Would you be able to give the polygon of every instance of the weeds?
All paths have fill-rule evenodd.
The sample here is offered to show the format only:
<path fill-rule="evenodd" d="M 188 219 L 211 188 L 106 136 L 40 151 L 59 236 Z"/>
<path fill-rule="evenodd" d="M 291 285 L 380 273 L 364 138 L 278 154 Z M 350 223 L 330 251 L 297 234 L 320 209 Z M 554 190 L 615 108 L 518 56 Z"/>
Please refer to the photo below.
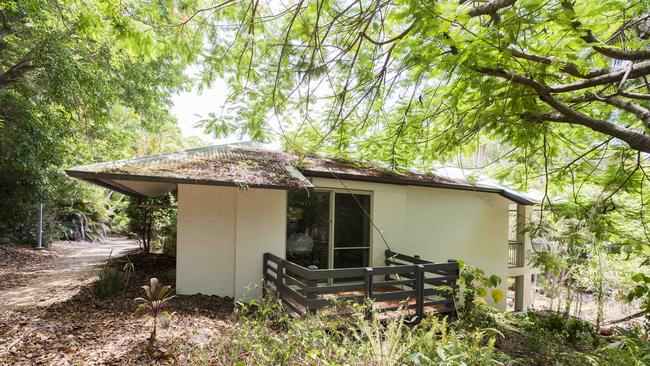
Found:
<path fill-rule="evenodd" d="M 113 296 L 119 292 L 122 286 L 122 273 L 111 267 L 105 266 L 101 271 L 98 276 L 97 280 L 93 283 L 92 288 L 92 295 L 97 299 L 105 299 Z"/>

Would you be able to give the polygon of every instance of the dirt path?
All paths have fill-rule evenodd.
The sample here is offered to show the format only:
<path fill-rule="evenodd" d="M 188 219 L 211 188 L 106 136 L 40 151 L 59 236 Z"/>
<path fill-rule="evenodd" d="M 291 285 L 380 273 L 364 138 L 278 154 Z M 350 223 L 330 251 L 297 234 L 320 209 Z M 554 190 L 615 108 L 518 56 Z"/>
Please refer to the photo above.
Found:
<path fill-rule="evenodd" d="M 122 238 L 108 238 L 102 243 L 80 243 L 60 242 L 52 244 L 52 250 L 58 254 L 50 257 L 44 269 L 37 269 L 31 272 L 20 272 L 32 277 L 28 284 L 23 286 L 0 290 L 0 309 L 6 310 L 30 306 L 47 306 L 55 302 L 65 301 L 65 297 L 73 295 L 75 291 L 57 291 L 63 289 L 67 290 L 95 275 L 101 265 L 106 262 L 109 256 L 117 257 L 127 251 L 138 248 L 138 244 L 133 240 Z"/>

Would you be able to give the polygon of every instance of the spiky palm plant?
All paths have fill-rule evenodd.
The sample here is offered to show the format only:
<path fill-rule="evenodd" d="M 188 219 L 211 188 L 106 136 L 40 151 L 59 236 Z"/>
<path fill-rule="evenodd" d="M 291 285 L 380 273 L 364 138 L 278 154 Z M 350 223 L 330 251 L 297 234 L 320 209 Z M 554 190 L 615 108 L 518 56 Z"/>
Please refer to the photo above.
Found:
<path fill-rule="evenodd" d="M 164 309 L 165 304 L 170 300 L 175 297 L 170 286 L 164 286 L 160 284 L 157 278 L 151 278 L 149 287 L 148 285 L 142 286 L 146 294 L 146 298 L 136 298 L 135 301 L 141 303 L 138 307 L 138 311 L 143 312 L 148 312 L 153 320 L 152 331 L 148 343 L 148 351 L 153 353 L 153 348 L 156 337 L 157 323 L 159 321 L 163 329 L 168 329 L 172 315 Z"/>

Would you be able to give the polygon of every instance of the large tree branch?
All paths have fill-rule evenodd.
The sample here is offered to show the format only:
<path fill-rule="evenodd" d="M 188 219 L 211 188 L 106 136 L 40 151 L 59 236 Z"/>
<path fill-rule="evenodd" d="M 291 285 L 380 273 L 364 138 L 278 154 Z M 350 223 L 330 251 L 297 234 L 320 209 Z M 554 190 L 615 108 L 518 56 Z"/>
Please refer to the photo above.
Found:
<path fill-rule="evenodd" d="M 497 76 L 506 79 L 511 79 L 521 84 L 527 85 L 537 90 L 542 90 L 546 93 L 560 93 L 580 90 L 596 86 L 619 82 L 628 74 L 627 79 L 637 78 L 650 74 L 650 61 L 646 61 L 632 65 L 632 69 L 622 68 L 607 74 L 569 84 L 550 86 L 542 84 L 533 79 L 501 69 L 483 68 L 478 68 L 475 70 L 488 75 Z"/>
<path fill-rule="evenodd" d="M 644 61 L 632 65 L 631 69 L 625 68 L 616 69 L 610 73 L 569 84 L 553 86 L 548 87 L 554 93 L 559 93 L 579 90 L 595 86 L 603 85 L 616 82 L 620 82 L 629 70 L 629 73 L 627 79 L 642 77 L 650 73 L 650 61 Z"/>
<path fill-rule="evenodd" d="M 558 63 L 564 65 L 559 69 L 563 72 L 575 77 L 588 79 L 607 74 L 611 72 L 612 68 L 603 68 L 586 71 L 580 69 L 580 68 L 577 64 L 554 57 L 541 56 L 512 49 L 508 49 L 511 55 L 516 58 L 524 59 L 547 65 L 554 63 Z"/>
<path fill-rule="evenodd" d="M 17 81 L 28 71 L 36 68 L 33 62 L 35 58 L 31 57 L 26 57 L 26 58 L 11 66 L 7 69 L 4 73 L 0 74 L 0 89 L 6 88 L 11 84 Z"/>
<path fill-rule="evenodd" d="M 629 92 L 622 90 L 618 90 L 617 94 L 624 97 L 635 99 L 646 100 L 650 100 L 650 94 L 638 93 L 633 92 Z"/>
<path fill-rule="evenodd" d="M 484 5 L 480 6 L 470 9 L 468 13 L 472 17 L 483 15 L 493 15 L 499 10 L 513 5 L 517 0 L 493 0 Z"/>
<path fill-rule="evenodd" d="M 645 135 L 636 131 L 605 121 L 599 120 L 582 113 L 566 105 L 553 97 L 551 88 L 533 79 L 500 69 L 482 68 L 475 69 L 484 74 L 499 77 L 531 88 L 537 92 L 539 98 L 567 119 L 554 115 L 544 115 L 549 120 L 556 122 L 567 123 L 585 126 L 593 130 L 616 138 L 627 143 L 632 148 L 636 150 L 650 153 L 650 136 Z"/>
<path fill-rule="evenodd" d="M 611 123 L 593 118 L 569 107 L 559 101 L 549 94 L 540 94 L 540 99 L 562 114 L 570 119 L 572 124 L 580 124 L 593 130 L 616 138 L 627 143 L 632 148 L 639 151 L 650 152 L 650 137 L 642 133 Z"/>
<path fill-rule="evenodd" d="M 638 119 L 642 121 L 646 127 L 650 129 L 650 110 L 649 110 L 634 103 L 626 101 L 610 96 L 603 97 L 596 95 L 597 99 L 606 103 L 624 110 L 635 115 Z"/>

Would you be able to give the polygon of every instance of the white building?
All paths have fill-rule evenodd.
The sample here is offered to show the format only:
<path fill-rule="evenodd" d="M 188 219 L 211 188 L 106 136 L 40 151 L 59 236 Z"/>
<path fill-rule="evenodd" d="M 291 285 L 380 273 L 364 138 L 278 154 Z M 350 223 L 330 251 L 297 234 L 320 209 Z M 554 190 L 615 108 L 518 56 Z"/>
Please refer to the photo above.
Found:
<path fill-rule="evenodd" d="M 257 144 L 243 143 L 202 148 L 181 152 L 71 168 L 68 175 L 132 196 L 153 197 L 176 191 L 178 203 L 177 258 L 177 292 L 181 294 L 211 294 L 242 299 L 257 293 L 250 286 L 262 282 L 262 254 L 268 252 L 304 267 L 337 268 L 385 266 L 385 249 L 437 262 L 456 259 L 503 278 L 500 289 L 507 294 L 507 278 L 516 278 L 516 310 L 522 310 L 529 306 L 531 271 L 525 257 L 532 245 L 523 230 L 534 203 L 531 199 L 500 186 L 473 184 L 459 180 L 410 172 L 395 173 L 371 165 L 317 157 L 301 157 L 297 154 L 271 150 Z M 506 304 L 502 301 L 495 306 L 505 310 Z M 517 213 L 516 220 L 510 220 L 512 211 Z M 509 231 L 518 233 L 509 239 Z M 517 222 L 516 230 L 511 227 L 513 221 Z"/>

